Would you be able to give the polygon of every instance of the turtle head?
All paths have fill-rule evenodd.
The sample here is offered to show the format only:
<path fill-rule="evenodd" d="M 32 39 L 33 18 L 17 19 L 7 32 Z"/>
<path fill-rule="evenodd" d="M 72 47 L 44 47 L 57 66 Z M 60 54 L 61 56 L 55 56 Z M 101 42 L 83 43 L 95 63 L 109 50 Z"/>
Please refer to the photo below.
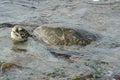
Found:
<path fill-rule="evenodd" d="M 28 30 L 25 30 L 22 26 L 18 25 L 15 25 L 12 29 L 11 34 L 11 38 L 16 41 L 26 41 L 28 39 L 29 35 L 30 34 L 26 31 Z"/>

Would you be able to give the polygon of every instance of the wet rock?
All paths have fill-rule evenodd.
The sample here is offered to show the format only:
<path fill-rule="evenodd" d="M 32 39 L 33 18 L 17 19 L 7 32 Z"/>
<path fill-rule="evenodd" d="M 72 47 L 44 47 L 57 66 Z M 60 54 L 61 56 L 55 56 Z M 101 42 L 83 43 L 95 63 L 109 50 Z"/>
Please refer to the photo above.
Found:
<path fill-rule="evenodd" d="M 1 25 L 0 23 L 0 28 L 8 27 L 9 28 L 14 27 L 15 24 L 7 23 L 2 23 Z"/>
<path fill-rule="evenodd" d="M 13 63 L 3 63 L 1 66 L 1 70 L 3 74 L 6 70 L 7 70 L 11 68 L 19 68 L 23 69 L 24 68 L 29 69 L 31 68 L 25 67 L 24 67 L 17 65 Z"/>

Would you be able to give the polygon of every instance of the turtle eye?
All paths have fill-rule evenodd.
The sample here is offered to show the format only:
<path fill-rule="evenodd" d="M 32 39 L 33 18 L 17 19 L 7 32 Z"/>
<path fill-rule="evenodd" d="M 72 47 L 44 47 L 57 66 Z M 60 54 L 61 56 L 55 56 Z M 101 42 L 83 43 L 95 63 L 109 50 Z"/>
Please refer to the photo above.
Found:
<path fill-rule="evenodd" d="M 23 28 L 19 27 L 18 30 L 21 31 L 22 29 Z"/>
<path fill-rule="evenodd" d="M 18 27 L 18 31 L 24 31 L 24 29 L 20 27 L 19 29 Z"/>
<path fill-rule="evenodd" d="M 16 32 L 19 32 L 18 28 L 16 28 Z"/>

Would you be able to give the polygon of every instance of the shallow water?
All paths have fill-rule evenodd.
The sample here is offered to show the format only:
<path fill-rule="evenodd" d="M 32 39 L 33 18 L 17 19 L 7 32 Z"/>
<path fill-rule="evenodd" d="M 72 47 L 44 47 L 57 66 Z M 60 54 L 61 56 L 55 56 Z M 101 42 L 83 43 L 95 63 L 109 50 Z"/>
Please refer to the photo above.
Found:
<path fill-rule="evenodd" d="M 8 78 L 14 80 L 41 80 L 45 80 L 49 79 L 54 80 L 63 80 L 63 78 L 66 80 L 73 77 L 81 74 L 86 75 L 95 72 L 95 70 L 90 66 L 89 65 L 100 65 L 96 68 L 100 68 L 104 69 L 103 73 L 107 75 L 110 71 L 111 73 L 109 77 L 112 78 L 114 77 L 112 75 L 120 73 L 120 37 L 119 39 L 120 33 L 120 4 L 119 0 L 115 1 L 116 0 L 108 0 L 107 2 L 101 1 L 103 2 L 97 1 L 93 2 L 92 0 L 0 0 L 0 23 L 4 23 L 29 24 L 35 24 L 43 26 L 50 25 L 51 25 L 55 27 L 63 25 L 66 27 L 72 28 L 83 29 L 89 31 L 93 33 L 97 33 L 101 38 L 97 41 L 93 42 L 89 45 L 85 47 L 75 46 L 66 47 L 64 46 L 60 47 L 56 46 L 49 46 L 39 42 L 31 38 L 26 42 L 24 43 L 18 44 L 14 44 L 10 37 L 10 34 L 11 28 L 3 27 L 2 29 L 0 26 L 0 61 L 8 62 L 17 64 L 18 65 L 25 67 L 29 67 L 32 69 L 17 69 L 9 70 L 4 74 L 0 76 L 0 80 L 4 80 Z M 65 72 L 65 77 L 58 76 L 55 78 L 51 77 L 47 77 L 42 73 L 49 72 L 53 72 L 55 68 L 59 68 L 64 70 Z M 58 58 L 51 54 L 50 51 L 51 49 L 57 53 L 64 54 L 70 54 L 71 58 L 67 60 L 63 58 Z M 28 26 L 26 27 L 30 27 L 32 26 Z M 72 62 L 70 61 L 68 60 L 72 60 Z"/>

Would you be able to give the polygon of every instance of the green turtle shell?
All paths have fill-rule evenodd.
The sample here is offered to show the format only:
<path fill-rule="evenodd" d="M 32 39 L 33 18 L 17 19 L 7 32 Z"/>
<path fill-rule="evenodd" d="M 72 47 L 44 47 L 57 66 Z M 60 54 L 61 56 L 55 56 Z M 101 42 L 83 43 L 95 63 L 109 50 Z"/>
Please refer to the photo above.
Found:
<path fill-rule="evenodd" d="M 67 45 L 65 46 L 76 45 L 85 46 L 89 44 L 93 41 L 94 41 L 94 35 L 93 35 L 90 33 L 89 32 L 80 30 L 79 32 L 73 29 L 69 28 L 57 27 L 58 28 L 48 27 L 38 27 L 38 28 L 34 30 L 34 34 L 38 40 L 42 40 L 43 41 L 47 44 L 52 45 Z"/>

